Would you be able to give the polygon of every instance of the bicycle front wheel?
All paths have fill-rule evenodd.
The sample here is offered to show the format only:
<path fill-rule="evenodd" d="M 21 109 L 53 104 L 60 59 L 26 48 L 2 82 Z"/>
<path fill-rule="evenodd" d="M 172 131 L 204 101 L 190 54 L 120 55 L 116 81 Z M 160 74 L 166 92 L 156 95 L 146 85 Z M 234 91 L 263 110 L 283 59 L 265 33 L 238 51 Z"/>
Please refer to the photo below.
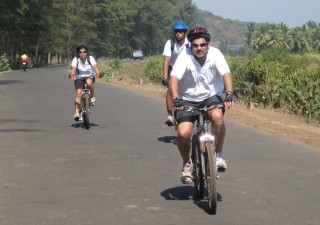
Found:
<path fill-rule="evenodd" d="M 215 214 L 216 214 L 217 208 L 217 177 L 216 160 L 215 147 L 213 143 L 209 142 L 208 141 L 205 145 L 206 151 L 205 157 L 206 179 L 207 190 L 209 207 L 210 213 Z"/>
<path fill-rule="evenodd" d="M 89 107 L 90 103 L 89 95 L 87 94 L 86 93 L 83 97 L 83 110 L 84 108 L 83 115 L 83 122 L 85 129 L 89 130 L 89 109 L 90 111 Z"/>
<path fill-rule="evenodd" d="M 197 135 L 193 135 L 192 140 L 192 152 L 191 157 L 194 169 L 194 183 L 196 195 L 198 198 L 202 198 L 203 197 L 204 189 L 204 176 L 202 168 L 201 156 L 201 152 L 199 144 L 198 136 Z"/>

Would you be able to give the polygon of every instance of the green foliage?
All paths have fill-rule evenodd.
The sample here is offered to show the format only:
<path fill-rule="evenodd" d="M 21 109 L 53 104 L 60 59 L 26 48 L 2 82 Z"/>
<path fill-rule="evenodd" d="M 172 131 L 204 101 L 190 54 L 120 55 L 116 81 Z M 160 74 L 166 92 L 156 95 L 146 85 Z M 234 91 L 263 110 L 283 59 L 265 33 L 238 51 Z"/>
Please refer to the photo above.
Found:
<path fill-rule="evenodd" d="M 2 71 L 6 71 L 10 69 L 9 62 L 6 56 L 6 54 L 2 54 L 4 55 L 0 56 L 0 72 Z"/>
<path fill-rule="evenodd" d="M 161 83 L 161 82 L 163 78 L 163 55 L 155 55 L 157 56 L 149 57 L 147 60 L 144 66 L 144 75 L 148 78 L 153 82 L 157 83 Z"/>
<path fill-rule="evenodd" d="M 254 102 L 264 107 L 273 108 L 285 108 L 292 113 L 308 118 L 311 121 L 320 121 L 319 115 L 320 111 L 319 105 L 320 87 L 319 89 L 320 79 L 320 69 L 311 69 L 306 67 L 311 63 L 305 55 L 296 55 L 292 56 L 284 52 L 276 50 L 268 50 L 250 58 L 226 57 L 232 71 L 234 88 L 236 94 L 239 100 L 243 102 Z"/>
<path fill-rule="evenodd" d="M 196 7 L 192 4 L 191 0 L 182 0 L 178 1 L 166 0 L 162 1 L 148 0 L 134 0 L 130 1 L 126 0 L 111 0 L 107 1 L 95 0 L 79 0 L 75 1 L 67 0 L 57 0 L 53 1 L 41 0 L 30 0 L 26 1 L 16 0 L 6 1 L 0 6 L 0 23 L 1 31 L 0 54 L 7 53 L 8 59 L 18 59 L 21 54 L 26 53 L 34 62 L 36 67 L 39 61 L 46 64 L 54 57 L 58 58 L 59 62 L 66 63 L 72 59 L 75 54 L 74 50 L 77 44 L 84 42 L 88 45 L 90 53 L 96 57 L 127 58 L 131 56 L 133 50 L 139 49 L 143 50 L 146 56 L 157 54 L 163 51 L 163 47 L 168 36 L 172 36 L 172 25 L 177 21 L 182 20 L 189 24 L 196 19 Z"/>
<path fill-rule="evenodd" d="M 120 59 L 116 58 L 118 59 L 99 58 L 99 63 L 98 68 L 99 66 L 100 74 L 102 75 L 102 79 L 106 81 L 110 81 L 111 80 L 120 74 L 122 69 L 122 65 Z M 105 65 L 107 64 L 108 66 Z"/>

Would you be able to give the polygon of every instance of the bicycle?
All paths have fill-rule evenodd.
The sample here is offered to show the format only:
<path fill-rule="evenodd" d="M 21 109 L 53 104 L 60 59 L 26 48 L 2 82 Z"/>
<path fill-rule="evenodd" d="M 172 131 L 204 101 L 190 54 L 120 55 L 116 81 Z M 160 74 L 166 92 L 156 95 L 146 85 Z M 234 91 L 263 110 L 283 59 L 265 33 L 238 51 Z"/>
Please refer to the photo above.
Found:
<path fill-rule="evenodd" d="M 225 107 L 221 104 L 209 107 L 199 108 L 191 106 L 184 105 L 184 110 L 188 112 L 197 112 L 201 115 L 202 119 L 202 124 L 200 121 L 200 117 L 197 118 L 196 128 L 192 136 L 192 149 L 191 158 L 193 163 L 194 169 L 194 181 L 196 196 L 203 199 L 205 184 L 206 184 L 207 193 L 209 208 L 210 213 L 216 214 L 217 208 L 217 184 L 218 172 L 224 172 L 224 168 L 217 169 L 216 164 L 215 139 L 213 135 L 209 131 L 209 124 L 210 122 L 207 115 L 208 111 L 212 110 Z"/>
<path fill-rule="evenodd" d="M 79 109 L 80 119 L 81 120 L 83 120 L 83 124 L 86 130 L 87 129 L 88 131 L 89 127 L 89 114 L 91 110 L 91 95 L 90 90 L 87 85 L 86 82 L 87 77 L 83 78 L 76 78 L 78 79 L 82 79 L 84 84 L 83 86 L 81 100 L 81 108 Z"/>

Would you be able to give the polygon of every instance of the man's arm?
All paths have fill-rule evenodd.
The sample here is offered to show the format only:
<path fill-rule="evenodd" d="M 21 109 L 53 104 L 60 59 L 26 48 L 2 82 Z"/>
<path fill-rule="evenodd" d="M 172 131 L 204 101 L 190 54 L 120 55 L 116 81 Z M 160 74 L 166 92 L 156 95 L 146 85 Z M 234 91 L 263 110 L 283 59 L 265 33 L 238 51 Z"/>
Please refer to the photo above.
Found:
<path fill-rule="evenodd" d="M 163 78 L 166 79 L 167 79 L 169 74 L 168 75 L 169 66 L 170 58 L 172 58 L 168 56 L 164 56 L 163 67 Z"/>
<path fill-rule="evenodd" d="M 224 78 L 225 91 L 227 94 L 228 96 L 228 92 L 232 94 L 233 93 L 233 86 L 232 77 L 230 73 L 226 73 L 225 75 L 224 73 L 223 80 Z M 229 109 L 230 108 L 234 105 L 234 101 L 225 101 L 224 104 L 226 106 L 224 107 Z M 234 95 L 230 95 L 232 96 Z"/>
<path fill-rule="evenodd" d="M 232 77 L 230 73 L 226 73 L 226 75 L 225 73 L 223 77 L 224 81 L 225 91 L 227 92 L 231 91 L 229 92 L 233 92 L 233 86 Z"/>
<path fill-rule="evenodd" d="M 174 99 L 178 98 L 179 100 L 179 91 L 178 93 L 179 79 L 175 76 L 170 76 L 169 89 L 172 95 L 173 99 Z"/>

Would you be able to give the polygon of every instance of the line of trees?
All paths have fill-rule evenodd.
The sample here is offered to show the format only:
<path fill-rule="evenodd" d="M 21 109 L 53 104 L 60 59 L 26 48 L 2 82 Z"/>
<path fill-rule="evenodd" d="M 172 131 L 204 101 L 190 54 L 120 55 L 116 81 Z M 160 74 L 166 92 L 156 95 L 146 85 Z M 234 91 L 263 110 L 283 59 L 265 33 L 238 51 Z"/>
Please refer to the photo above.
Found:
<path fill-rule="evenodd" d="M 76 45 L 83 42 L 89 45 L 89 51 L 97 57 L 104 56 L 112 58 L 126 58 L 131 56 L 133 50 L 140 49 L 144 51 L 147 56 L 161 52 L 167 38 L 172 35 L 172 27 L 174 22 L 182 20 L 191 25 L 196 19 L 196 7 L 191 0 L 148 0 L 2 0 L 0 6 L 0 55 L 6 54 L 9 59 L 18 58 L 21 54 L 26 53 L 35 61 L 42 61 L 49 64 L 54 56 L 60 61 L 66 62 L 73 56 Z"/>
<path fill-rule="evenodd" d="M 246 44 L 249 47 L 259 51 L 260 52 L 265 49 L 270 48 L 280 49 L 284 49 L 292 53 L 316 52 L 320 52 L 320 24 L 313 21 L 310 21 L 300 27 L 289 28 L 288 26 L 282 23 L 278 24 L 266 24 L 258 25 L 252 22 L 247 23 L 248 31 L 244 36 Z"/>

